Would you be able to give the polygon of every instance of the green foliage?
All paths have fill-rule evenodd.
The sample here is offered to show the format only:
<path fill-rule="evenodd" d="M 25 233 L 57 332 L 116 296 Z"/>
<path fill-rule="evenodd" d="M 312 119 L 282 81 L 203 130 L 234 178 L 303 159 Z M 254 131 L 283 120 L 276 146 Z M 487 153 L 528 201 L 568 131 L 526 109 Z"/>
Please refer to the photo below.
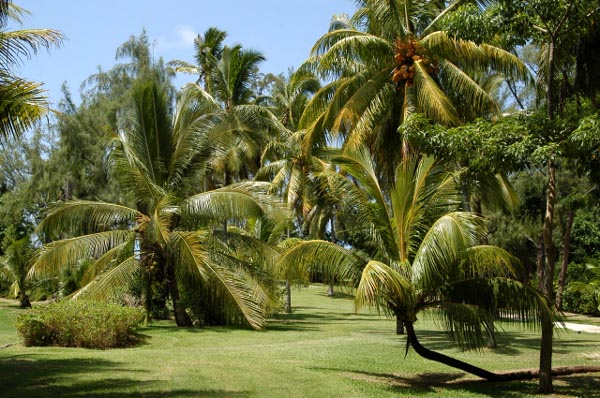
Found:
<path fill-rule="evenodd" d="M 140 326 L 143 320 L 143 313 L 140 309 L 120 306 L 112 304 L 88 301 L 66 301 L 35 308 L 19 316 L 16 322 L 16 328 L 25 346 L 54 346 L 92 348 L 104 349 L 109 348 L 130 346 L 137 341 L 136 331 Z"/>
<path fill-rule="evenodd" d="M 594 283 L 572 282 L 564 289 L 562 300 L 563 300 L 562 307 L 564 311 L 572 312 L 582 314 L 598 316 L 600 315 L 600 285 Z"/>

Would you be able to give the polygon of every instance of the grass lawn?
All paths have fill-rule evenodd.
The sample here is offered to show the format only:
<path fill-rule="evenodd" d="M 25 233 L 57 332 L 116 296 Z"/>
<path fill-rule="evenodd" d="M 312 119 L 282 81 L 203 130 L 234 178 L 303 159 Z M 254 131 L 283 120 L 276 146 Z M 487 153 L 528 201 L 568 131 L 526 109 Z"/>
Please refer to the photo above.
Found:
<path fill-rule="evenodd" d="M 335 298 L 328 298 L 322 285 L 293 292 L 294 314 L 279 316 L 271 322 L 268 330 L 261 332 L 225 328 L 177 329 L 171 322 L 158 322 L 143 330 L 147 340 L 138 347 L 126 349 L 98 350 L 54 348 L 25 348 L 19 342 L 12 323 L 20 311 L 14 301 L 0 300 L 0 396 L 4 398 L 53 397 L 241 397 L 317 397 L 352 398 L 421 396 L 426 397 L 535 397 L 536 382 L 487 383 L 443 365 L 422 359 L 412 351 L 404 358 L 405 338 L 394 334 L 395 323 L 376 314 L 354 314 L 351 299 L 342 294 Z M 500 337 L 497 349 L 480 352 L 461 352 L 448 344 L 432 319 L 423 318 L 416 324 L 417 332 L 425 346 L 473 363 L 489 370 L 537 368 L 537 333 L 501 324 L 507 333 Z M 582 333 L 560 330 L 555 344 L 554 365 L 600 365 L 600 334 Z M 556 397 L 600 397 L 600 374 L 584 374 L 555 379 Z M 577 317 L 578 322 L 586 322 L 585 318 Z"/>

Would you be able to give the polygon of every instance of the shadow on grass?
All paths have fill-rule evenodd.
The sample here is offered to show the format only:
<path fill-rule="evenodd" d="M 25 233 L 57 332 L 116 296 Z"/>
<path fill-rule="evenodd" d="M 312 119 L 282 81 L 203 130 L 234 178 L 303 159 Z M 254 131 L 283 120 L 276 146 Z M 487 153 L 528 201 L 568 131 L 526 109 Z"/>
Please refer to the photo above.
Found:
<path fill-rule="evenodd" d="M 310 307 L 295 307 L 293 312 L 288 314 L 284 313 L 280 313 L 273 316 L 269 321 L 268 330 L 281 331 L 314 331 L 323 329 L 328 327 L 333 323 L 338 325 L 343 324 L 354 324 L 360 321 L 368 321 L 377 315 L 349 313 L 332 312 L 324 311 L 318 312 L 320 308 Z"/>
<path fill-rule="evenodd" d="M 117 362 L 98 359 L 76 358 L 70 359 L 37 359 L 36 355 L 26 354 L 0 358 L 0 390 L 3 398 L 56 397 L 118 398 L 133 397 L 157 398 L 167 396 L 176 398 L 199 397 L 246 397 L 249 393 L 217 390 L 202 390 L 180 389 L 170 390 L 159 381 L 153 380 L 142 380 L 126 377 L 118 377 L 119 372 L 134 375 L 143 373 L 143 370 L 129 369 L 125 368 Z"/>
<path fill-rule="evenodd" d="M 319 368 L 316 370 L 335 371 L 348 378 L 367 383 L 383 384 L 400 396 L 431 396 L 432 394 L 453 396 L 458 395 L 450 392 L 461 392 L 467 395 L 478 395 L 490 397 L 521 397 L 525 395 L 537 395 L 537 380 L 508 382 L 491 382 L 460 373 L 424 373 L 412 375 L 406 375 L 398 373 L 383 373 L 327 368 Z M 592 398 L 600 398 L 600 374 L 579 374 L 554 378 L 555 393 L 561 396 L 580 396 Z"/>

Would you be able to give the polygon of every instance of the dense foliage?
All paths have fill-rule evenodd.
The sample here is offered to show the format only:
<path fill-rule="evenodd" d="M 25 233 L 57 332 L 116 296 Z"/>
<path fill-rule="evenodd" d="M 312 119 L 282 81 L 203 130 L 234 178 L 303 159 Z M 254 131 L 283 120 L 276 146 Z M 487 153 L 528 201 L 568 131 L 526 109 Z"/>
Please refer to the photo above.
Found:
<path fill-rule="evenodd" d="M 104 349 L 130 346 L 139 340 L 136 331 L 142 324 L 144 317 L 143 313 L 140 309 L 120 306 L 115 304 L 78 300 L 80 301 L 65 301 L 37 307 L 17 317 L 16 328 L 25 346 L 52 346 L 94 348 Z"/>

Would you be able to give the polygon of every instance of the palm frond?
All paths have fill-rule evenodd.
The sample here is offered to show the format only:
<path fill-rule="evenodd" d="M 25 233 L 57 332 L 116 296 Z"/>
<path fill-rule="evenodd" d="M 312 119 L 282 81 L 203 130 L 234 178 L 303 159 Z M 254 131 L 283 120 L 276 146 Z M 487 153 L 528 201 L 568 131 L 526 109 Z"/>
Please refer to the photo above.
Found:
<path fill-rule="evenodd" d="M 422 62 L 418 61 L 413 64 L 415 73 L 414 81 L 416 101 L 419 110 L 426 114 L 431 119 L 442 124 L 452 126 L 460 124 L 460 119 L 455 109 L 450 100 L 440 88 L 434 79 L 430 76 Z"/>
<path fill-rule="evenodd" d="M 71 296 L 73 300 L 80 299 L 84 299 L 107 300 L 113 297 L 116 293 L 120 293 L 126 290 L 135 280 L 136 272 L 139 268 L 139 263 L 133 255 L 125 259 L 111 268 L 101 273 L 89 283 L 77 291 Z"/>
<path fill-rule="evenodd" d="M 453 212 L 440 217 L 428 230 L 421 243 L 413 261 L 412 272 L 412 280 L 415 286 L 425 289 L 434 288 L 443 284 L 446 276 L 452 274 L 452 269 L 458 266 L 467 249 L 478 244 L 486 234 L 482 218 L 472 213 L 462 212 Z"/>
<path fill-rule="evenodd" d="M 134 231 L 113 230 L 95 233 L 51 242 L 41 247 L 35 254 L 32 265 L 28 273 L 28 278 L 39 278 L 39 277 L 56 275 L 63 268 L 75 264 L 81 260 L 98 258 L 110 250 L 124 243 L 132 240 L 134 236 Z"/>
<path fill-rule="evenodd" d="M 218 260 L 225 260 L 224 256 L 217 253 L 208 254 L 198 234 L 176 232 L 172 240 L 175 250 L 180 261 L 180 266 L 195 273 L 196 277 L 206 281 L 214 281 L 218 289 L 225 293 L 236 305 L 250 326 L 256 329 L 262 329 L 266 320 L 266 295 L 262 294 L 256 284 L 252 283 L 249 275 L 238 269 L 230 269 L 223 265 L 213 260 L 210 256 L 216 256 Z"/>
<path fill-rule="evenodd" d="M 389 311 L 390 307 L 403 308 L 410 308 L 414 306 L 414 288 L 410 280 L 397 271 L 385 264 L 371 259 L 363 269 L 360 281 L 355 296 L 355 308 L 359 310 L 365 307 L 375 307 L 380 310 Z"/>
<path fill-rule="evenodd" d="M 143 217 L 142 213 L 128 207 L 111 203 L 96 201 L 71 201 L 67 202 L 60 202 L 54 205 L 46 212 L 45 217 L 36 228 L 36 232 L 45 234 L 84 233 L 104 231 L 120 227 L 129 226 L 137 219 Z"/>
<path fill-rule="evenodd" d="M 357 272 L 364 263 L 364 260 L 357 256 L 349 250 L 333 243 L 321 240 L 313 240 L 301 242 L 285 250 L 281 255 L 278 262 L 278 267 L 283 279 L 304 281 L 311 270 L 319 270 L 329 277 L 333 277 L 339 280 L 357 279 Z"/>

